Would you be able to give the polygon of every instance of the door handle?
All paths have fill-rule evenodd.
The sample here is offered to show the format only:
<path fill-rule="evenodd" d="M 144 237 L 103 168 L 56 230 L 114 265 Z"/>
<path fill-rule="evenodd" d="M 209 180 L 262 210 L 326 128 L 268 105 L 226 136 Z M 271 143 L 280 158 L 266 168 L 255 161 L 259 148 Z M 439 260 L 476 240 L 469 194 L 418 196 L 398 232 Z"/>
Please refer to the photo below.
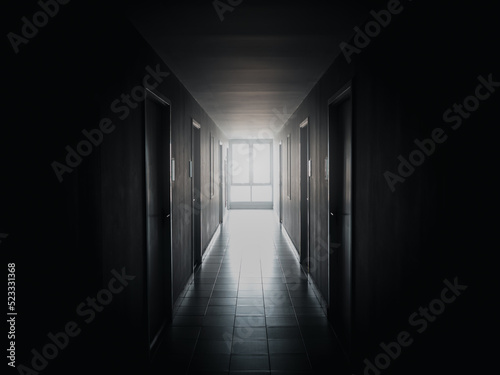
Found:
<path fill-rule="evenodd" d="M 328 157 L 326 157 L 325 160 L 325 180 L 328 180 L 329 174 L 329 168 Z"/>

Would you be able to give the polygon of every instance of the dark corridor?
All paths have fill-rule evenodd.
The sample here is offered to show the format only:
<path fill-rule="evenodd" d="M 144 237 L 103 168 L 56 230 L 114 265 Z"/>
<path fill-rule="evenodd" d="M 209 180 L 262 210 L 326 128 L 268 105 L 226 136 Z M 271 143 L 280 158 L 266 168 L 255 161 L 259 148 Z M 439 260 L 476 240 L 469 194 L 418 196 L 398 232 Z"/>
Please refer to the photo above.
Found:
<path fill-rule="evenodd" d="M 138 0 L 107 1 L 27 0 L 4 4 L 4 91 L 0 145 L 0 253 L 6 269 L 4 368 L 9 375 L 149 374 L 395 375 L 483 373 L 496 367 L 496 278 L 497 136 L 500 78 L 498 13 L 493 2 L 409 0 L 200 0 L 184 1 Z"/>

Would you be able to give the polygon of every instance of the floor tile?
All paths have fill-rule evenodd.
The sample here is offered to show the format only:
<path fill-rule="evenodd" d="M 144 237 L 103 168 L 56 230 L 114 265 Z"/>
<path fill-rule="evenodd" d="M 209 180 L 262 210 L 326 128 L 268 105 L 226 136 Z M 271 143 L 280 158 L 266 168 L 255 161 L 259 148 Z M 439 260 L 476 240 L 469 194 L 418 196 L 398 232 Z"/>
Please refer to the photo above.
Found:
<path fill-rule="evenodd" d="M 265 327 L 236 327 L 234 330 L 234 340 L 267 340 L 267 331 Z"/>
<path fill-rule="evenodd" d="M 228 341 L 220 340 L 199 340 L 196 345 L 195 356 L 198 354 L 225 354 L 229 355 L 231 353 L 232 341 L 226 340 Z"/>
<path fill-rule="evenodd" d="M 270 327 L 274 327 L 293 326 L 298 326 L 298 323 L 296 318 L 295 317 L 287 316 L 272 316 L 266 318 L 267 326 Z"/>
<path fill-rule="evenodd" d="M 232 305 L 234 306 L 208 306 L 206 314 L 207 316 L 212 315 L 234 315 L 236 310 L 236 306 Z"/>
<path fill-rule="evenodd" d="M 302 339 L 287 339 L 269 340 L 269 354 L 286 354 L 307 353 L 304 345 Z"/>
<path fill-rule="evenodd" d="M 298 297 L 292 297 L 292 302 L 295 307 L 321 307 L 321 306 L 317 298 L 310 296 L 312 297 L 302 297 L 304 298 Z"/>
<path fill-rule="evenodd" d="M 265 310 L 265 311 L 266 316 L 295 316 L 295 314 L 294 309 L 290 306 L 280 306 L 266 305 Z"/>
<path fill-rule="evenodd" d="M 242 284 L 262 284 L 262 278 L 260 277 L 242 277 L 239 282 Z"/>
<path fill-rule="evenodd" d="M 188 289 L 189 291 L 194 290 L 206 291 L 210 291 L 212 290 L 214 286 L 211 284 L 191 284 Z"/>
<path fill-rule="evenodd" d="M 286 291 L 287 289 L 287 288 L 286 284 L 278 283 L 280 284 L 263 284 L 264 291 L 269 290 L 269 291 L 274 290 L 274 291 L 279 290 Z"/>
<path fill-rule="evenodd" d="M 209 251 L 203 265 L 197 269 L 191 284 L 184 289 L 177 303 L 178 308 L 172 324 L 166 329 L 166 333 L 152 367 L 155 373 L 170 373 L 196 375 L 229 375 L 234 374 L 259 375 L 321 375 L 325 374 L 348 375 L 345 358 L 321 306 L 287 240 L 283 238 L 280 227 L 275 221 L 273 211 L 248 212 L 249 217 L 257 218 L 252 228 L 259 232 L 258 236 L 248 230 L 248 221 L 243 225 L 238 220 L 244 212 L 232 211 L 213 247 Z"/>
<path fill-rule="evenodd" d="M 256 370 L 269 370 L 269 359 L 267 355 L 257 355 L 253 356 L 243 355 L 233 355 L 231 358 L 230 370 L 232 371 L 243 370 L 247 371 Z"/>
<path fill-rule="evenodd" d="M 306 354 L 270 354 L 270 361 L 272 370 L 298 371 L 309 370 L 312 368 L 310 364 L 309 360 Z"/>
<path fill-rule="evenodd" d="M 215 315 L 216 316 L 206 316 L 203 318 L 202 325 L 205 326 L 233 326 L 234 324 L 234 316 L 230 315 L 219 316 Z"/>
<path fill-rule="evenodd" d="M 232 340 L 233 335 L 234 331 L 234 326 L 205 326 L 201 328 L 199 335 L 199 340 Z"/>
<path fill-rule="evenodd" d="M 285 282 L 285 279 L 281 277 L 263 277 L 263 283 L 266 284 L 280 284 Z"/>
<path fill-rule="evenodd" d="M 235 298 L 238 296 L 238 292 L 235 290 L 233 291 L 213 291 L 212 295 L 210 296 L 213 298 Z"/>
<path fill-rule="evenodd" d="M 298 327 L 298 326 L 294 327 L 268 327 L 267 330 L 268 338 L 269 340 L 282 339 L 300 339 L 301 337 L 301 333 Z"/>
<path fill-rule="evenodd" d="M 265 327 L 266 323 L 266 318 L 263 316 L 255 316 L 249 315 L 247 316 L 236 316 L 235 324 L 235 327 Z"/>
<path fill-rule="evenodd" d="M 232 306 L 236 305 L 236 298 L 217 298 L 212 297 L 209 302 L 209 306 Z"/>
<path fill-rule="evenodd" d="M 209 298 L 201 298 L 197 297 L 199 298 L 184 298 L 181 304 L 181 306 L 207 306 L 209 301 Z"/>
<path fill-rule="evenodd" d="M 214 284 L 216 279 L 214 278 L 216 277 L 198 277 L 200 278 L 195 278 L 192 283 L 193 285 L 196 284 Z"/>
<path fill-rule="evenodd" d="M 241 284 L 240 282 L 239 286 L 239 290 L 242 291 L 261 291 L 262 289 L 262 284 Z"/>
<path fill-rule="evenodd" d="M 236 311 L 236 315 L 240 316 L 245 315 L 264 315 L 264 307 L 262 306 L 237 306 Z"/>
<path fill-rule="evenodd" d="M 212 292 L 211 288 L 210 290 L 188 290 L 185 295 L 186 298 L 201 298 L 205 297 L 207 298 L 211 296 Z"/>
<path fill-rule="evenodd" d="M 283 295 L 277 295 L 273 297 L 265 297 L 264 300 L 266 307 L 271 306 L 292 306 L 292 303 L 288 295 L 281 294 Z"/>
<path fill-rule="evenodd" d="M 233 339 L 232 353 L 242 355 L 253 355 L 268 354 L 268 346 L 266 340 L 251 340 Z"/>
<path fill-rule="evenodd" d="M 216 291 L 237 291 L 238 289 L 238 285 L 236 284 L 228 284 L 216 283 L 213 290 Z"/>
<path fill-rule="evenodd" d="M 238 283 L 238 278 L 236 277 L 226 277 L 222 276 L 222 277 L 219 276 L 215 282 L 217 285 L 222 284 L 234 284 Z"/>
<path fill-rule="evenodd" d="M 249 297 L 248 298 L 244 297 L 239 297 L 237 301 L 237 306 L 257 306 L 261 307 L 264 305 L 264 301 L 262 298 L 256 297 L 255 298 Z"/>
<path fill-rule="evenodd" d="M 264 295 L 262 290 L 243 291 L 239 290 L 241 291 L 238 291 L 238 298 L 262 298 L 263 296 Z"/>

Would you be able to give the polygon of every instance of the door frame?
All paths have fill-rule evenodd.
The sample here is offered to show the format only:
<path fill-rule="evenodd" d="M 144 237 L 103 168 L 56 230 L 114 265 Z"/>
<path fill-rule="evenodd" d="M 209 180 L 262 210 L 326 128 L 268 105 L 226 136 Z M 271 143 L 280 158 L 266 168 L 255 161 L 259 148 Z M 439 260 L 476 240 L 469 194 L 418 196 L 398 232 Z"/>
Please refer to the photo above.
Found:
<path fill-rule="evenodd" d="M 229 144 L 226 148 L 226 150 L 224 162 L 225 171 L 224 172 L 224 193 L 225 191 L 224 200 L 224 206 L 226 210 L 225 214 L 229 208 Z"/>
<path fill-rule="evenodd" d="M 199 185 L 200 189 L 199 194 L 199 204 L 200 208 L 202 204 L 201 183 L 201 126 L 195 119 L 191 119 L 191 156 L 189 169 L 191 181 L 191 232 L 192 250 L 191 248 L 192 256 L 192 270 L 194 274 L 195 269 L 201 265 L 202 261 L 202 250 L 201 227 L 202 220 L 201 218 L 202 210 L 200 209 L 199 216 L 200 224 L 198 230 L 200 246 L 198 257 L 195 257 L 195 245 L 194 241 L 195 235 L 195 224 L 194 220 L 195 212 L 195 203 L 193 198 L 195 195 L 196 184 L 195 173 L 195 163 L 194 158 L 195 152 L 194 147 L 195 127 L 199 133 L 200 149 L 198 150 L 199 154 L 199 168 L 200 172 L 198 178 Z M 194 262 L 199 259 L 199 263 Z"/>
<path fill-rule="evenodd" d="M 223 145 L 222 141 L 219 140 L 219 193 L 219 223 L 223 223 L 224 211 L 224 166 L 223 149 Z"/>
<path fill-rule="evenodd" d="M 149 96 L 162 105 L 167 106 L 169 110 L 169 130 L 168 134 L 169 144 L 168 162 L 169 182 L 169 211 L 165 219 L 169 219 L 170 234 L 168 242 L 170 259 L 170 277 L 169 284 L 170 288 L 169 292 L 170 298 L 168 302 L 168 313 L 171 320 L 173 317 L 173 310 L 174 306 L 173 293 L 173 240 L 172 236 L 173 232 L 173 228 L 172 224 L 173 220 L 173 201 L 172 166 L 173 162 L 172 155 L 172 102 L 156 90 L 145 88 L 144 112 L 143 117 L 144 121 L 143 138 L 145 168 L 144 171 L 144 191 L 145 197 L 144 213 L 147 218 L 147 209 L 146 205 L 147 199 L 147 179 L 146 154 L 147 150 L 145 145 L 146 139 L 146 102 Z M 150 338 L 149 317 L 149 290 L 150 286 L 148 281 L 149 263 L 147 225 L 147 219 L 144 223 L 145 242 L 144 271 L 146 275 L 144 285 L 144 296 L 146 316 L 146 334 L 148 342 L 148 348 L 149 360 L 152 360 L 157 351 L 168 322 L 166 316 L 164 322 L 154 338 Z"/>
<path fill-rule="evenodd" d="M 309 276 L 310 260 L 310 188 L 311 170 L 310 147 L 310 137 L 309 116 L 305 120 L 300 123 L 299 128 L 299 143 L 298 141 L 299 151 L 298 155 L 299 161 L 299 166 L 298 170 L 299 174 L 299 209 L 300 241 L 299 245 L 300 251 L 300 259 L 301 265 L 306 260 L 307 269 L 306 270 Z M 306 199 L 306 213 L 305 211 L 306 219 L 306 243 L 305 254 L 303 254 L 302 244 L 303 240 L 302 221 L 302 200 L 303 196 L 302 185 L 302 147 L 303 147 L 302 143 L 301 130 L 306 128 L 306 179 L 306 189 L 305 193 Z"/>
<path fill-rule="evenodd" d="M 332 293 L 331 286 L 332 282 L 331 265 L 332 260 L 331 257 L 332 253 L 331 248 L 331 204 L 330 192 L 331 188 L 330 167 L 331 160 L 330 139 L 330 129 L 331 125 L 330 110 L 331 106 L 335 106 L 345 100 L 350 98 L 351 102 L 351 194 L 351 214 L 350 241 L 351 247 L 350 262 L 349 297 L 350 325 L 348 333 L 348 338 L 347 347 L 341 346 L 350 359 L 353 351 L 354 341 L 353 331 L 354 299 L 353 281 L 354 275 L 353 271 L 354 269 L 354 225 L 354 202 L 352 193 L 354 190 L 354 162 L 353 158 L 354 152 L 354 100 L 352 91 L 353 81 L 350 80 L 340 88 L 327 102 L 327 160 L 325 167 L 325 176 L 327 180 L 327 198 L 328 204 L 327 215 L 328 237 L 327 242 L 329 247 L 328 252 L 328 286 L 327 305 L 329 310 L 331 310 L 331 302 Z"/>
<path fill-rule="evenodd" d="M 279 222 L 282 223 L 283 221 L 283 147 L 282 140 L 280 140 L 279 145 Z"/>

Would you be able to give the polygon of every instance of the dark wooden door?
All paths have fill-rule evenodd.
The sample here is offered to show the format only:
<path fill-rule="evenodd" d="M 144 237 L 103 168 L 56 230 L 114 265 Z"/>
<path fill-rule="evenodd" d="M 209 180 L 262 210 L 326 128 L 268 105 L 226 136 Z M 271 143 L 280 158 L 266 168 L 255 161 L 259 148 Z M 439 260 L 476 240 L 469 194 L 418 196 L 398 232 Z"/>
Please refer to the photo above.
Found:
<path fill-rule="evenodd" d="M 170 164 L 170 106 L 160 98 L 148 91 L 146 95 L 145 106 L 145 141 L 146 203 L 146 256 L 147 278 L 146 282 L 147 310 L 147 320 L 150 351 L 155 350 L 162 330 L 166 324 L 172 317 L 172 284 L 171 255 L 171 187 Z"/>

